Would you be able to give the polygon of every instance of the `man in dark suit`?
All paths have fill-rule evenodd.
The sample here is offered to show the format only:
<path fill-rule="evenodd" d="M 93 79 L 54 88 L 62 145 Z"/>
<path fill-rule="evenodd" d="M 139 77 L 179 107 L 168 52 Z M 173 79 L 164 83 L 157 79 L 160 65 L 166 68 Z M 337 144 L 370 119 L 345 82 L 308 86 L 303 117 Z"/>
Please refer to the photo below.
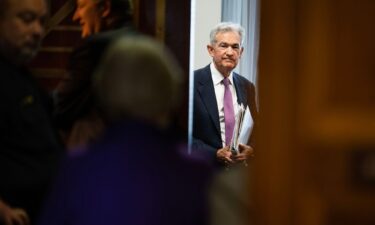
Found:
<path fill-rule="evenodd" d="M 205 155 L 210 158 L 217 167 L 232 165 L 244 162 L 253 156 L 253 149 L 249 143 L 239 145 L 239 154 L 234 154 L 229 148 L 231 138 L 227 136 L 233 133 L 233 126 L 226 125 L 225 118 L 225 104 L 226 86 L 230 92 L 231 110 L 235 113 L 239 105 L 249 106 L 253 119 L 256 115 L 255 88 L 251 82 L 233 71 L 237 65 L 243 51 L 242 45 L 244 37 L 244 30 L 240 25 L 232 23 L 220 23 L 210 32 L 210 43 L 207 47 L 209 53 L 213 60 L 211 64 L 194 72 L 194 102 L 193 125 L 193 144 L 192 148 L 196 153 Z M 224 85 L 224 80 L 228 80 L 230 84 Z"/>
<path fill-rule="evenodd" d="M 67 148 L 71 148 L 75 146 L 89 144 L 101 134 L 104 128 L 105 124 L 92 89 L 92 83 L 93 79 L 92 75 L 104 52 L 111 42 L 120 37 L 129 34 L 136 33 L 132 26 L 132 6 L 130 0 L 77 0 L 77 8 L 72 19 L 79 22 L 81 26 L 83 40 L 73 51 L 68 67 L 68 72 L 66 76 L 58 86 L 55 96 L 55 103 L 54 117 Z"/>
<path fill-rule="evenodd" d="M 34 57 L 39 47 L 44 31 L 44 22 L 48 12 L 47 2 L 43 0 L 0 0 L 0 94 L 1 98 L 0 113 L 0 224 L 11 225 L 15 224 L 19 225 L 34 224 L 36 218 L 50 182 L 57 167 L 61 147 L 51 121 L 47 98 L 37 85 L 31 74 L 26 67 L 26 63 Z"/>

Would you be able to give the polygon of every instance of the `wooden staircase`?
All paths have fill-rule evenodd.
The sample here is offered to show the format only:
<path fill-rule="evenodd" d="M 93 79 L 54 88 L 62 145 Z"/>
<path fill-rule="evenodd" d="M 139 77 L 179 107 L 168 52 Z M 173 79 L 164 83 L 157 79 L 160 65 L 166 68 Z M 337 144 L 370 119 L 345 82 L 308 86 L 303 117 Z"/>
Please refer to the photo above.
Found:
<path fill-rule="evenodd" d="M 65 74 L 69 56 L 77 42 L 81 39 L 80 34 L 80 27 L 71 20 L 75 6 L 75 0 L 49 0 L 51 16 L 46 25 L 46 34 L 44 38 L 42 46 L 36 58 L 31 62 L 31 66 L 33 73 L 42 86 L 48 90 L 46 91 L 52 91 Z"/>
<path fill-rule="evenodd" d="M 75 9 L 75 4 L 76 0 L 48 0 L 50 9 L 51 16 L 46 25 L 46 33 L 41 50 L 35 59 L 31 62 L 30 66 L 35 76 L 40 83 L 48 92 L 53 91 L 66 72 L 66 70 L 70 54 L 81 39 L 80 34 L 80 26 L 71 20 Z M 165 43 L 172 51 L 186 73 L 186 80 L 189 66 L 190 10 L 190 0 L 175 1 L 159 0 L 133 0 L 135 27 L 142 33 L 154 37 L 161 42 Z"/>

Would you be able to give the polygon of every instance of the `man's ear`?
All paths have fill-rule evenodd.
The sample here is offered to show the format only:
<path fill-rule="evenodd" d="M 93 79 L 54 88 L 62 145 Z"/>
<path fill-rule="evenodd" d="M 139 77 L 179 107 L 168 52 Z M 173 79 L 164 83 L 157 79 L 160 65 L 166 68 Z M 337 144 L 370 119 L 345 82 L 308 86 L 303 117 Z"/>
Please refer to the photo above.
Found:
<path fill-rule="evenodd" d="M 210 56 L 213 56 L 213 53 L 214 49 L 212 45 L 207 45 L 207 50 Z"/>
<path fill-rule="evenodd" d="M 240 59 L 244 50 L 244 47 L 241 47 L 240 54 L 239 53 Z"/>
<path fill-rule="evenodd" d="M 104 0 L 102 5 L 101 6 L 101 17 L 105 18 L 106 17 L 110 14 L 111 10 L 111 1 L 109 0 Z"/>

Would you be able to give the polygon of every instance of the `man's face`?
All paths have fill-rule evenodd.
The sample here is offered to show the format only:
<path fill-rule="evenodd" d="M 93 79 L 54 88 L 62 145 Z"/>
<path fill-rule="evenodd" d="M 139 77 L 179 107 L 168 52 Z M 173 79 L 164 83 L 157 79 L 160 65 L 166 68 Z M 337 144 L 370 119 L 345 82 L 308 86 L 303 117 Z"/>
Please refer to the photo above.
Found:
<path fill-rule="evenodd" d="M 101 12 L 99 8 L 98 7 L 98 0 L 77 0 L 77 7 L 75 12 L 73 16 L 73 21 L 79 21 L 82 31 L 81 35 L 82 37 L 86 37 L 88 36 L 99 32 L 101 28 Z"/>
<path fill-rule="evenodd" d="M 221 32 L 216 35 L 216 43 L 207 46 L 208 51 L 210 55 L 213 59 L 215 66 L 218 70 L 220 72 L 225 76 L 229 76 L 229 73 L 236 67 L 244 49 L 241 46 L 241 40 L 239 34 L 236 32 Z"/>
<path fill-rule="evenodd" d="M 47 13 L 47 6 L 45 0 L 8 0 L 7 8 L 4 11 L 3 15 L 0 18 L 0 51 L 3 56 L 10 59 L 16 63 L 23 63 L 31 59 L 36 53 L 40 45 L 41 40 L 44 33 L 44 24 Z"/>

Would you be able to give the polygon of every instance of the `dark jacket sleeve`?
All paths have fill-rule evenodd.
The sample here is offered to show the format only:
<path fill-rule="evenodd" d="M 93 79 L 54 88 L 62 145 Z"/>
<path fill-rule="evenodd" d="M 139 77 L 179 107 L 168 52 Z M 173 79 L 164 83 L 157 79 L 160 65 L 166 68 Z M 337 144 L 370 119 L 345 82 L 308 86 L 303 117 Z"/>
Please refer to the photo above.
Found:
<path fill-rule="evenodd" d="M 80 46 L 75 49 L 71 56 L 67 73 L 63 80 L 59 84 L 55 93 L 55 101 L 54 118 L 57 125 L 60 129 L 63 129 L 71 127 L 75 120 L 87 114 L 91 109 L 94 104 L 92 89 L 92 74 L 94 70 L 95 61 L 95 57 L 92 53 L 91 46 L 91 40 L 84 40 Z"/>
<path fill-rule="evenodd" d="M 258 113 L 256 101 L 256 92 L 255 87 L 253 83 L 249 82 L 249 83 L 247 86 L 247 103 L 254 123 L 253 128 L 251 135 L 249 139 L 248 145 L 249 145 L 254 148 L 255 147 L 256 139 L 256 132 L 258 124 Z"/>

